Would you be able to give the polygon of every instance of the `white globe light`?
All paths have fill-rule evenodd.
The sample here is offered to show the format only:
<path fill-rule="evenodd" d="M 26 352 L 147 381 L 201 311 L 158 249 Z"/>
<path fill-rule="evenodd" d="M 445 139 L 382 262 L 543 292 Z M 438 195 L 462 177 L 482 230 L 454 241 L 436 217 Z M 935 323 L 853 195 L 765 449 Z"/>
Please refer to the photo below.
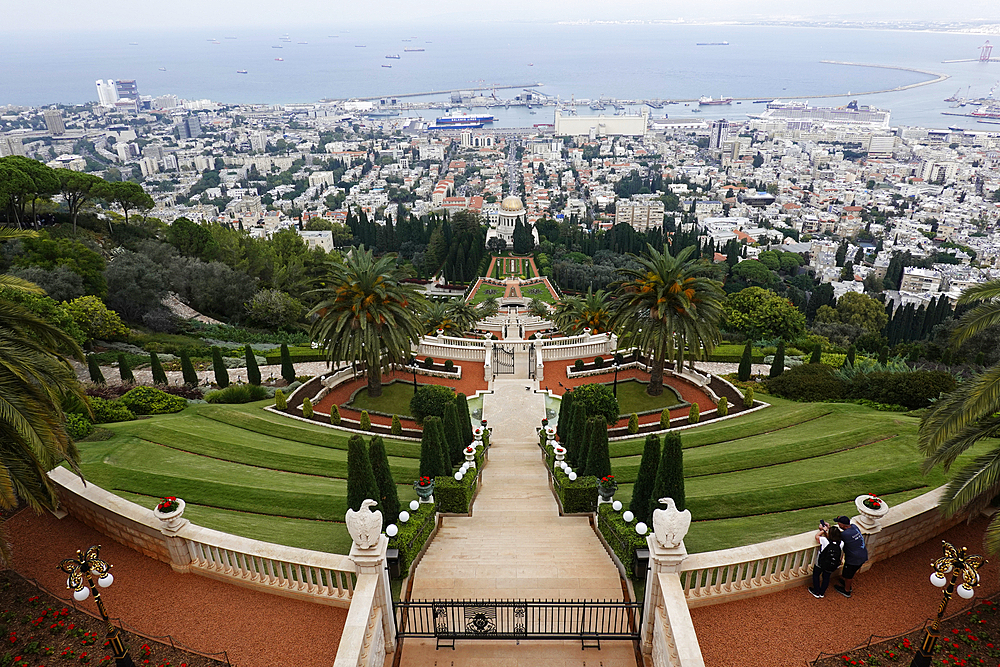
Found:
<path fill-rule="evenodd" d="M 568 473 L 568 477 L 570 481 L 575 481 L 577 478 L 577 474 L 571 471 Z"/>
<path fill-rule="evenodd" d="M 82 589 L 74 592 L 73 595 L 74 599 L 81 602 L 85 600 L 89 597 L 90 593 L 90 589 L 86 587 Z"/>
<path fill-rule="evenodd" d="M 413 500 L 409 503 L 409 507 L 411 511 L 417 511 L 419 508 L 419 503 L 417 500 Z"/>
<path fill-rule="evenodd" d="M 410 515 L 407 511 L 403 511 L 399 513 L 398 518 L 400 522 L 401 523 L 405 523 L 409 520 L 410 516 Z"/>
<path fill-rule="evenodd" d="M 627 523 L 631 523 L 634 519 L 634 514 L 630 511 L 625 511 L 622 516 L 623 520 Z"/>
<path fill-rule="evenodd" d="M 103 588 L 106 588 L 113 584 L 114 578 L 111 573 L 108 573 L 102 577 L 98 578 L 98 585 Z"/>
<path fill-rule="evenodd" d="M 622 507 L 622 503 L 620 501 L 616 500 L 612 503 L 612 507 L 614 511 L 621 511 Z"/>
<path fill-rule="evenodd" d="M 648 531 L 646 524 L 640 521 L 635 528 L 637 534 L 641 535 L 645 535 Z"/>
<path fill-rule="evenodd" d="M 934 586 L 939 587 L 943 587 L 947 583 L 947 579 L 941 574 L 935 571 L 930 577 L 930 581 Z"/>
<path fill-rule="evenodd" d="M 967 584 L 964 583 L 957 588 L 957 592 L 960 597 L 964 599 L 969 599 L 973 597 L 975 593 L 973 588 Z"/>
<path fill-rule="evenodd" d="M 456 481 L 460 481 L 462 480 L 464 476 L 462 472 L 456 472 L 454 476 L 454 477 Z"/>
<path fill-rule="evenodd" d="M 390 537 L 395 537 L 398 533 L 398 528 L 395 524 L 391 524 L 386 527 L 386 534 Z"/>

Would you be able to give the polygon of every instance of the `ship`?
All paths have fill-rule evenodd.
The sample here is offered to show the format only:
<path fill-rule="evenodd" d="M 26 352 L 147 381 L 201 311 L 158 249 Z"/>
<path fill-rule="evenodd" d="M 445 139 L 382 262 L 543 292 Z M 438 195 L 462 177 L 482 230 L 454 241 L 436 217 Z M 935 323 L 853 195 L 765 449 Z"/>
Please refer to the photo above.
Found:
<path fill-rule="evenodd" d="M 387 110 L 374 110 L 365 112 L 362 115 L 369 117 L 386 118 L 391 117 L 395 117 L 400 115 L 399 111 Z"/>
<path fill-rule="evenodd" d="M 657 101 L 648 101 L 644 103 L 649 107 L 656 109 L 661 109 L 663 104 Z"/>
<path fill-rule="evenodd" d="M 246 74 L 249 72 L 246 70 L 237 70 L 236 74 Z"/>
<path fill-rule="evenodd" d="M 446 124 L 438 124 L 429 128 L 433 130 L 438 130 L 467 129 L 480 129 L 484 127 L 484 122 L 451 122 Z"/>
<path fill-rule="evenodd" d="M 990 106 L 992 107 L 981 108 L 970 113 L 970 115 L 979 118 L 1000 119 L 1000 106 Z"/>
<path fill-rule="evenodd" d="M 273 59 L 276 61 L 283 62 L 284 59 L 280 57 Z"/>
<path fill-rule="evenodd" d="M 730 42 L 726 41 L 722 41 L 720 42 L 701 42 L 695 44 L 698 46 L 728 46 Z"/>
<path fill-rule="evenodd" d="M 394 55 L 386 55 L 385 58 L 388 59 L 399 59 L 402 57 L 401 56 L 397 54 L 392 54 Z"/>
<path fill-rule="evenodd" d="M 390 64 L 382 64 L 381 67 L 386 68 L 390 68 L 393 66 Z"/>
<path fill-rule="evenodd" d="M 602 111 L 606 109 L 605 105 L 599 102 L 595 102 L 595 103 L 590 104 L 590 109 L 597 111 Z"/>
<path fill-rule="evenodd" d="M 426 50 L 423 48 L 404 48 L 404 52 L 423 52 Z"/>
<path fill-rule="evenodd" d="M 272 48 L 277 49 L 282 49 L 283 47 L 279 45 L 272 45 L 271 49 Z"/>
<path fill-rule="evenodd" d="M 698 103 L 701 106 L 731 105 L 733 98 L 729 98 L 721 97 L 718 99 L 714 99 L 711 97 L 704 97 L 699 98 Z"/>
<path fill-rule="evenodd" d="M 161 67 L 157 69 L 159 69 L 159 71 L 166 71 L 166 68 L 162 67 Z"/>
<path fill-rule="evenodd" d="M 492 123 L 495 117 L 491 115 L 472 115 L 462 112 L 448 112 L 444 116 L 435 119 L 436 124 L 453 126 L 457 124 L 463 124 L 470 123 L 474 124 L 478 123 L 480 128 L 484 123 Z"/>

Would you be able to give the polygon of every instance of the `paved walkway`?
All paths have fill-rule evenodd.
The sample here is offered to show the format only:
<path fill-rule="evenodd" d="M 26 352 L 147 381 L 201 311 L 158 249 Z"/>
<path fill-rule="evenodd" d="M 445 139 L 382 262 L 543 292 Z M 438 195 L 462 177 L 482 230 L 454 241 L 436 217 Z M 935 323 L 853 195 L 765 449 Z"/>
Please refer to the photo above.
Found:
<path fill-rule="evenodd" d="M 623 599 L 618 572 L 584 517 L 559 517 L 557 504 L 549 488 L 535 429 L 544 414 L 544 396 L 534 393 L 531 381 L 496 380 L 493 394 L 484 398 L 484 413 L 495 433 L 472 518 L 447 517 L 415 571 L 410 599 Z M 582 651 L 579 642 L 456 642 L 456 650 L 435 650 L 433 640 L 405 640 L 401 666 L 461 665 L 465 667 L 562 667 L 592 665 L 627 667 L 636 663 L 631 642 L 608 642 L 599 650 Z"/>

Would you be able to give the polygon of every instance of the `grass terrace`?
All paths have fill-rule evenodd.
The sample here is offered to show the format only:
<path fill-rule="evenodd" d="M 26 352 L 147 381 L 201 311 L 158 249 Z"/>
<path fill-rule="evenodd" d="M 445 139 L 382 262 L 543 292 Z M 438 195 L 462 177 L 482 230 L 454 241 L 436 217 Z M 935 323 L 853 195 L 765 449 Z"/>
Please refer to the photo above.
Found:
<path fill-rule="evenodd" d="M 194 405 L 174 415 L 162 415 L 136 421 L 102 425 L 113 435 L 105 441 L 80 442 L 81 467 L 86 479 L 124 498 L 150 508 L 163 496 L 174 495 L 186 500 L 185 517 L 202 526 L 255 539 L 309 549 L 347 554 L 352 543 L 343 523 L 346 510 L 347 434 L 332 429 L 303 423 L 261 410 L 270 400 L 242 405 Z M 384 439 L 402 503 L 416 498 L 411 484 L 419 475 L 419 443 Z"/>
<path fill-rule="evenodd" d="M 368 397 L 366 385 L 356 392 L 349 405 L 354 409 L 361 410 L 375 411 L 391 415 L 395 414 L 401 417 L 410 417 L 410 401 L 414 394 L 414 384 L 395 381 L 389 384 L 384 384 L 382 388 L 382 395 L 378 397 Z"/>
<path fill-rule="evenodd" d="M 548 304 L 555 304 L 556 301 L 549 289 L 546 285 L 540 283 L 521 287 L 521 292 L 522 296 L 529 299 L 536 298 Z"/>
<path fill-rule="evenodd" d="M 619 381 L 617 387 L 617 394 L 620 415 L 626 417 L 633 413 L 639 413 L 652 410 L 660 410 L 678 405 L 684 402 L 674 388 L 665 383 L 663 393 L 658 396 L 650 396 L 646 393 L 647 383 L 640 382 L 633 379 Z"/>
<path fill-rule="evenodd" d="M 481 284 L 469 301 L 472 305 L 477 305 L 488 298 L 493 297 L 499 299 L 503 297 L 505 292 L 505 287 L 487 284 Z"/>
<path fill-rule="evenodd" d="M 925 476 L 921 471 L 922 458 L 915 445 L 919 418 L 899 413 L 882 412 L 854 404 L 824 403 L 798 403 L 769 396 L 757 396 L 774 406 L 750 415 L 682 432 L 687 505 L 695 520 L 684 542 L 691 553 L 751 544 L 813 529 L 821 518 L 856 514 L 853 499 L 863 493 L 877 493 L 894 506 L 946 483 L 948 476 L 937 467 Z M 628 505 L 640 462 L 644 438 L 611 443 L 612 468 L 621 485 L 615 498 Z M 952 470 L 959 470 L 968 459 L 985 451 L 990 445 L 981 443 L 958 461 Z"/>

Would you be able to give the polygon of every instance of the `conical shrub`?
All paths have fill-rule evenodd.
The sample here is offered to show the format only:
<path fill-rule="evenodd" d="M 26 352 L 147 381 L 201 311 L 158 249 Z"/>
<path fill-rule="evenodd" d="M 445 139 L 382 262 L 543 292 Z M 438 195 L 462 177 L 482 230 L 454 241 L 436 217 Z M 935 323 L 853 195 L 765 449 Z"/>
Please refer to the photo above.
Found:
<path fill-rule="evenodd" d="M 219 346 L 212 346 L 213 367 L 216 384 L 221 388 L 225 388 L 229 386 L 229 376 Z"/>
<path fill-rule="evenodd" d="M 750 379 L 752 370 L 752 345 L 750 341 L 747 341 L 738 368 L 738 381 L 745 382 Z"/>
<path fill-rule="evenodd" d="M 189 387 L 196 387 L 199 383 L 199 379 L 187 350 L 182 348 L 180 352 L 180 360 L 183 379 L 185 385 Z"/>
<path fill-rule="evenodd" d="M 465 445 L 462 441 L 455 402 L 453 401 L 445 405 L 443 422 L 445 438 L 450 466 L 459 465 L 463 458 L 463 452 Z"/>
<path fill-rule="evenodd" d="M 576 463 L 571 465 L 579 475 L 588 475 L 589 452 L 595 426 L 594 417 L 587 419 L 583 427 L 581 436 L 578 439 L 578 443 L 576 451 Z M 604 425 L 603 417 L 601 419 L 602 425 Z"/>
<path fill-rule="evenodd" d="M 167 378 L 156 353 L 157 352 L 150 352 L 150 360 L 152 375 L 152 380 L 154 385 L 164 385 L 168 384 Z"/>
<path fill-rule="evenodd" d="M 280 348 L 281 374 L 282 378 L 289 384 L 293 383 L 296 379 L 295 372 L 287 344 L 282 343 Z"/>
<path fill-rule="evenodd" d="M 443 444 L 439 441 L 443 438 L 443 432 L 441 428 L 441 418 L 436 416 L 428 416 L 424 420 L 421 442 L 419 476 L 433 478 L 445 474 L 445 463 L 442 457 Z"/>
<path fill-rule="evenodd" d="M 400 502 L 398 497 L 397 488 L 392 475 L 382 437 L 377 435 L 372 437 L 369 445 L 368 454 L 379 495 L 379 508 L 383 515 L 383 528 L 391 523 L 396 523 L 400 509 Z"/>
<path fill-rule="evenodd" d="M 613 473 L 610 460 L 607 425 L 603 417 L 595 416 L 588 421 L 593 423 L 588 450 L 588 461 L 585 474 L 595 476 L 599 480 Z"/>
<path fill-rule="evenodd" d="M 821 363 L 822 353 L 822 344 L 818 343 L 814 345 L 809 364 L 817 364 Z"/>
<path fill-rule="evenodd" d="M 656 434 L 651 434 L 646 437 L 637 477 L 633 488 L 633 492 L 629 507 L 638 521 L 651 525 L 651 519 L 650 498 L 652 494 L 661 455 L 660 440 Z"/>
<path fill-rule="evenodd" d="M 88 369 L 91 382 L 95 384 L 102 385 L 106 384 L 106 381 L 101 370 L 96 358 L 92 355 L 87 355 Z"/>
<path fill-rule="evenodd" d="M 122 382 L 126 384 L 135 384 L 135 379 L 127 359 L 124 353 L 120 353 L 118 356 L 119 372 Z"/>
<path fill-rule="evenodd" d="M 367 410 L 362 410 L 360 417 L 360 426 L 361 430 L 369 431 L 372 429 L 372 425 L 370 417 Z"/>
<path fill-rule="evenodd" d="M 769 377 L 776 377 L 780 375 L 784 372 L 785 348 L 785 343 L 783 339 L 779 341 L 776 353 L 769 371 Z"/>
<path fill-rule="evenodd" d="M 362 501 L 369 498 L 378 501 L 380 497 L 380 491 L 375 478 L 366 445 L 362 437 L 357 434 L 348 439 L 347 464 L 348 473 L 347 482 L 347 503 L 350 508 L 356 511 L 360 510 Z"/>
<path fill-rule="evenodd" d="M 659 507 L 658 499 L 669 497 L 673 499 L 678 510 L 682 510 L 686 507 L 683 472 L 683 455 L 680 435 L 675 432 L 664 434 L 662 452 L 652 493 L 650 497 L 649 516 L 652 517 L 652 511 Z"/>
<path fill-rule="evenodd" d="M 473 441 L 473 436 L 471 416 L 466 395 L 463 393 L 457 393 L 455 402 L 461 436 L 462 436 L 463 447 L 470 445 Z"/>
<path fill-rule="evenodd" d="M 390 432 L 393 435 L 402 435 L 402 428 L 400 420 L 398 416 L 394 414 L 391 421 Z"/>
<path fill-rule="evenodd" d="M 330 414 L 330 418 L 331 424 L 336 426 L 341 424 L 341 416 L 338 405 L 334 403 L 331 407 Z"/>
<path fill-rule="evenodd" d="M 557 436 L 561 444 L 565 447 L 568 436 L 568 432 L 572 416 L 573 392 L 569 389 L 562 397 L 560 403 L 560 409 L 558 415 L 558 421 L 556 426 L 557 432 Z"/>
<path fill-rule="evenodd" d="M 261 385 L 261 374 L 257 363 L 255 354 L 251 346 L 248 343 L 245 347 L 245 356 L 247 372 L 247 380 L 249 384 L 256 385 Z"/>

